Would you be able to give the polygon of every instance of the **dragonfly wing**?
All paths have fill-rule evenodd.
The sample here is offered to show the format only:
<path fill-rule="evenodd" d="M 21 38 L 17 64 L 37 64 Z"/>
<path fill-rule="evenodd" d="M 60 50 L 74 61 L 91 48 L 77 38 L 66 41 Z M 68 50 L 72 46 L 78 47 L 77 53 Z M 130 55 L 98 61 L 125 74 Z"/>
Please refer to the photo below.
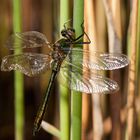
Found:
<path fill-rule="evenodd" d="M 41 47 L 47 44 L 48 45 L 50 44 L 47 39 L 45 35 L 39 32 L 35 31 L 30 31 L 26 32 L 20 33 L 17 32 L 11 35 L 8 39 L 6 43 L 6 47 L 10 49 L 11 50 L 15 49 L 16 48 L 32 48 Z"/>
<path fill-rule="evenodd" d="M 77 71 L 76 69 L 72 71 L 69 73 L 67 69 L 64 67 L 61 71 L 60 69 L 61 78 L 62 76 L 63 80 L 61 80 L 63 85 L 69 86 L 70 89 L 86 93 L 93 93 L 100 94 L 104 93 L 105 94 L 112 93 L 116 92 L 119 88 L 118 84 L 114 81 L 108 78 L 98 75 L 94 73 L 91 73 L 92 76 L 84 76 Z M 66 85 L 66 82 L 68 84 Z"/>
<path fill-rule="evenodd" d="M 66 59 L 67 63 L 71 63 L 71 57 L 73 62 L 76 62 L 77 65 L 81 67 L 84 67 L 88 69 L 101 70 L 112 70 L 122 68 L 128 65 L 129 63 L 128 57 L 123 54 L 113 53 L 96 53 L 98 52 L 92 53 L 90 52 L 85 50 L 79 49 L 72 49 L 71 54 L 70 52 Z M 83 56 L 81 55 L 86 56 L 83 60 L 83 57 L 79 57 L 79 56 Z M 90 58 L 90 59 L 88 58 L 89 56 Z"/>
<path fill-rule="evenodd" d="M 50 65 L 51 60 L 51 56 L 50 55 L 46 55 L 34 53 L 22 53 L 24 54 L 14 55 L 9 55 L 5 57 L 2 59 L 1 70 L 4 71 L 18 70 L 26 75 L 30 76 L 34 76 L 44 72 L 49 69 L 51 68 L 51 63 Z"/>

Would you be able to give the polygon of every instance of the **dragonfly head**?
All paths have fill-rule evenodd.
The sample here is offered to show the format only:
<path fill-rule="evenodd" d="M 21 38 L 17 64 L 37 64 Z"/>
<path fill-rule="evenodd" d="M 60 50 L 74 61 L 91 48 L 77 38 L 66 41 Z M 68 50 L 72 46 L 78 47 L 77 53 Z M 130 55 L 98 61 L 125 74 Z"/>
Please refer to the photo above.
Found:
<path fill-rule="evenodd" d="M 61 35 L 66 38 L 70 40 L 71 41 L 73 41 L 75 38 L 75 30 L 72 28 L 66 28 L 68 29 L 64 29 L 61 31 Z"/>

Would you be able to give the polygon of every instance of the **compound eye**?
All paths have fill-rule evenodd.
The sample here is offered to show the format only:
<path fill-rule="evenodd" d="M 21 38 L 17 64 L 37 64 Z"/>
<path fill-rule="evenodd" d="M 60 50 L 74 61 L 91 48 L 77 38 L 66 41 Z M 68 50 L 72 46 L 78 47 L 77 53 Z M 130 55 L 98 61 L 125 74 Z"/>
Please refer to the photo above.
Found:
<path fill-rule="evenodd" d="M 62 30 L 61 33 L 62 36 L 65 36 L 66 32 L 65 30 Z"/>

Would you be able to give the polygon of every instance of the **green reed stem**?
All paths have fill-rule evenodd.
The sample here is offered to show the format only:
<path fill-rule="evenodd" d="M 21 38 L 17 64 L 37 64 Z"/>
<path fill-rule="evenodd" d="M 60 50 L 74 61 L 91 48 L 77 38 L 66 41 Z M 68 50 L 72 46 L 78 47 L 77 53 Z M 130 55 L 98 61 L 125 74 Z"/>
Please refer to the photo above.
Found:
<path fill-rule="evenodd" d="M 61 140 L 69 140 L 70 136 L 70 113 L 69 100 L 69 96 L 70 94 L 68 88 L 67 88 L 60 84 L 60 124 L 61 136 Z M 69 0 L 60 0 L 60 32 L 63 28 L 63 26 L 65 22 L 69 20 Z M 59 78 L 59 82 L 61 83 L 61 79 L 62 80 L 60 76 Z M 67 81 L 66 85 L 68 83 Z"/>
<path fill-rule="evenodd" d="M 82 94 L 77 93 L 79 92 L 73 91 L 72 90 L 71 105 L 71 140 L 81 140 L 81 130 L 82 114 Z M 74 4 L 73 19 L 73 26 L 76 31 L 76 36 L 78 36 L 82 34 L 82 30 L 81 25 L 83 23 L 84 7 L 84 1 L 82 0 L 74 0 Z M 76 45 L 73 47 L 83 47 L 80 45 L 81 46 Z M 72 62 L 76 65 L 77 65 L 76 62 Z M 79 56 L 77 57 L 81 57 L 83 56 Z M 82 73 L 81 70 L 80 72 Z"/>
<path fill-rule="evenodd" d="M 24 124 L 24 106 L 23 101 L 24 103 L 23 88 L 23 75 L 19 72 L 16 71 L 14 74 L 14 78 L 15 98 L 15 139 L 18 140 L 23 140 Z M 13 0 L 13 28 L 14 32 L 21 32 L 21 1 L 19 0 Z M 14 51 L 14 54 L 17 54 L 21 52 L 22 50 L 20 49 L 18 49 Z"/>

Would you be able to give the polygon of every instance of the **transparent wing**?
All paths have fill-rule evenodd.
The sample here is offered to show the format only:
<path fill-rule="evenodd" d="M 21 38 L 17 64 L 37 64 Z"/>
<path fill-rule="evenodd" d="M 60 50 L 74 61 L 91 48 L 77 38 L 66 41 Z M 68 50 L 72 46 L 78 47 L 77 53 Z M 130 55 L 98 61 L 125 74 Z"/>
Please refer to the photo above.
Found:
<path fill-rule="evenodd" d="M 81 49 L 72 49 L 71 51 L 65 60 L 66 61 L 68 62 L 66 63 L 71 63 L 71 57 L 73 62 L 76 62 L 77 65 L 81 67 L 85 67 L 89 69 L 100 70 L 112 70 L 122 68 L 128 65 L 129 63 L 128 57 L 126 55 L 117 53 L 96 53 L 98 52 L 92 53 L 88 51 L 85 51 Z M 79 57 L 82 55 L 88 56 L 91 58 L 89 59 L 85 59 L 87 58 L 83 59 L 82 57 Z"/>
<path fill-rule="evenodd" d="M 64 80 L 61 80 L 63 85 L 66 86 L 68 86 L 70 89 L 86 93 L 89 93 L 104 94 L 102 93 L 107 94 L 116 92 L 119 88 L 118 84 L 114 81 L 108 78 L 104 77 L 101 76 L 94 73 L 91 73 L 92 76 L 84 76 L 83 78 L 83 75 L 79 73 L 80 72 L 75 69 L 69 73 L 68 72 L 66 68 L 64 66 L 64 68 L 60 70 L 60 74 L 63 79 Z"/>
<path fill-rule="evenodd" d="M 35 31 L 30 31 L 26 32 L 20 33 L 17 32 L 11 35 L 8 39 L 5 45 L 7 45 L 5 46 L 11 50 L 13 50 L 13 49 L 21 47 L 22 48 L 32 48 L 41 47 L 45 45 L 50 45 L 50 44 L 47 39 L 45 35 L 39 32 Z"/>
<path fill-rule="evenodd" d="M 50 55 L 46 55 L 34 53 L 22 53 L 24 54 L 14 55 L 9 55 L 5 57 L 2 59 L 1 70 L 4 71 L 18 70 L 26 75 L 30 76 L 34 76 L 44 72 L 49 69 L 51 68 L 51 57 Z"/>

